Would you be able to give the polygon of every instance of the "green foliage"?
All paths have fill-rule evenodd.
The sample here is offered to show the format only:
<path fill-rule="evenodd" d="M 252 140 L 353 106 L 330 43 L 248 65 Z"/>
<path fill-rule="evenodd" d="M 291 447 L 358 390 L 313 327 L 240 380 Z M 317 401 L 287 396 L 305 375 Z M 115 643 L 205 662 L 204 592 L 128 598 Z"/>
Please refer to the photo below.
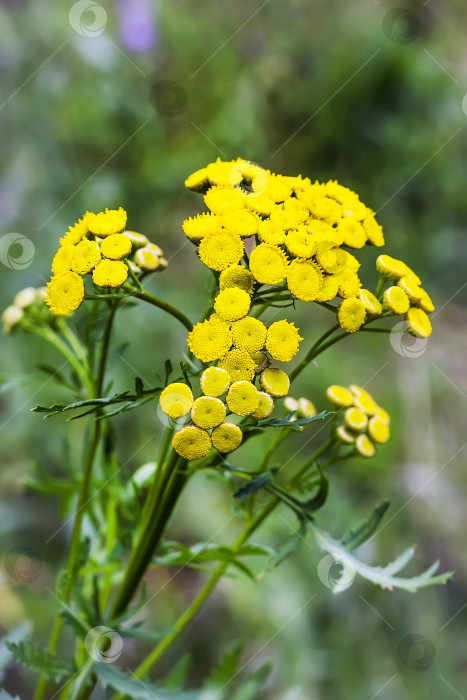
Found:
<path fill-rule="evenodd" d="M 76 669 L 67 662 L 30 643 L 24 642 L 15 643 L 6 641 L 6 646 L 16 660 L 23 665 L 36 672 L 52 680 L 59 681 L 74 674 Z"/>
<path fill-rule="evenodd" d="M 375 532 L 388 506 L 385 502 L 376 508 L 364 523 L 339 540 L 335 540 L 326 532 L 317 527 L 314 523 L 310 523 L 310 529 L 322 551 L 328 552 L 342 566 L 346 573 L 352 572 L 379 586 L 384 589 L 391 591 L 397 588 L 413 593 L 422 588 L 446 583 L 454 573 L 450 571 L 435 576 L 440 564 L 438 560 L 421 574 L 408 578 L 396 576 L 411 560 L 415 552 L 415 547 L 408 548 L 392 562 L 384 566 L 371 566 L 361 561 L 351 553 L 351 550 L 368 540 Z M 336 594 L 343 589 L 337 585 L 333 589 Z"/>
<path fill-rule="evenodd" d="M 145 681 L 143 682 L 122 672 L 110 664 L 100 663 L 95 663 L 91 668 L 91 672 L 95 674 L 100 684 L 104 689 L 108 688 L 118 692 L 135 700 L 147 700 L 149 694 L 155 697 L 159 700 L 195 700 L 200 697 L 200 691 L 174 691 L 165 689 Z"/>
<path fill-rule="evenodd" d="M 303 426 L 316 421 L 324 419 L 334 413 L 331 411 L 323 411 L 312 417 L 297 418 L 293 419 L 297 412 L 294 410 L 285 417 L 281 419 L 268 419 L 258 422 L 258 427 L 288 427 L 298 431 L 300 431 Z"/>

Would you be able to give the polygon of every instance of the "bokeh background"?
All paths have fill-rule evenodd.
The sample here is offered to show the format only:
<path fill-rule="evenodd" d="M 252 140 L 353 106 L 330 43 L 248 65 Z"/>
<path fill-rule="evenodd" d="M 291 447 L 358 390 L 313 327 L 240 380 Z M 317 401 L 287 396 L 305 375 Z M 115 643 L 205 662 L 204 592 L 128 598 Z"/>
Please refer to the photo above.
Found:
<path fill-rule="evenodd" d="M 392 438 L 374 460 L 343 464 L 333 475 L 329 499 L 318 522 L 336 536 L 363 517 L 386 495 L 392 502 L 387 525 L 361 556 L 383 564 L 413 542 L 419 543 L 412 574 L 437 559 L 457 573 L 450 584 L 416 594 L 383 591 L 359 581 L 337 596 L 316 575 L 321 553 L 309 540 L 278 569 L 256 583 L 238 578 L 225 580 L 182 640 L 156 671 L 161 676 L 186 650 L 194 653 L 190 680 L 195 686 L 237 638 L 247 638 L 244 660 L 252 669 L 268 658 L 275 663 L 264 697 L 285 700 L 378 700 L 464 697 L 467 686 L 465 510 L 466 289 L 467 59 L 465 40 L 467 8 L 463 0 L 412 2 L 393 5 L 381 0 L 303 0 L 229 3 L 141 0 L 95 3 L 4 1 L 0 3 L 1 126 L 0 235 L 16 232 L 32 240 L 36 251 L 30 264 L 14 269 L 1 249 L 1 308 L 23 287 L 45 283 L 59 236 L 86 211 L 122 205 L 128 210 L 130 228 L 145 233 L 163 248 L 170 268 L 151 283 L 152 289 L 196 318 L 204 308 L 210 277 L 184 239 L 180 222 L 202 208 L 202 198 L 184 189 L 186 175 L 214 159 L 243 156 L 277 172 L 336 180 L 358 191 L 384 227 L 388 253 L 404 259 L 417 271 L 435 301 L 434 334 L 422 351 L 392 346 L 387 336 L 352 337 L 331 350 L 299 380 L 299 393 L 325 409 L 325 388 L 329 383 L 364 384 L 392 414 Z M 66 557 L 70 523 L 47 542 L 68 516 L 53 498 L 44 498 L 23 486 L 39 465 L 59 477 L 63 472 L 63 443 L 68 440 L 77 469 L 84 426 L 57 417 L 44 421 L 29 408 L 64 397 L 37 369 L 37 363 L 57 364 L 60 360 L 42 343 L 21 335 L 2 336 L 0 416 L 0 552 L 4 567 L 0 598 L 0 629 L 3 634 L 27 622 L 44 643 L 55 609 L 53 577 Z M 138 338 L 111 358 L 116 388 L 129 388 L 137 372 L 151 385 L 167 357 L 179 358 L 185 335 L 176 322 L 148 307 L 123 310 L 114 347 Z M 232 499 L 222 486 L 201 476 L 195 480 L 181 505 L 170 535 L 192 542 L 210 538 L 232 515 Z M 152 433 L 153 439 L 127 464 L 130 471 L 152 459 L 161 427 L 153 404 L 118 419 L 121 460 L 129 459 Z M 152 626 L 167 626 L 202 583 L 204 575 L 184 570 L 154 599 L 150 613 Z M 295 315 L 309 342 L 323 331 L 328 321 L 325 310 L 301 304 Z M 296 525 L 284 511 L 258 533 L 257 540 L 279 546 Z M 8 554 L 28 547 L 38 573 L 25 582 L 12 575 Z M 12 666 L 3 681 L 8 691 L 30 698 L 32 675 Z M 374 249 L 362 253 L 365 284 L 375 285 Z M 174 572 L 162 570 L 149 579 L 149 590 L 157 590 Z M 231 541 L 238 526 L 234 518 L 215 540 Z M 263 447 L 242 451 L 240 461 L 253 463 Z M 129 665 L 138 661 L 131 647 L 126 653 Z M 290 450 L 301 446 L 307 437 L 299 435 Z"/>

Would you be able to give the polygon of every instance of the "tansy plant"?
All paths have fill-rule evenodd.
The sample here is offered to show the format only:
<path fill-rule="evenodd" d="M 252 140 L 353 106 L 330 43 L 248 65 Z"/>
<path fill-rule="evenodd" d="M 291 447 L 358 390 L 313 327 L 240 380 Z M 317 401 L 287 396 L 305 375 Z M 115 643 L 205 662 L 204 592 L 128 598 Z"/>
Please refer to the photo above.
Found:
<path fill-rule="evenodd" d="M 207 211 L 183 222 L 183 229 L 201 263 L 212 271 L 215 285 L 205 315 L 194 325 L 184 313 L 146 290 L 146 282 L 168 265 L 159 247 L 141 234 L 127 230 L 127 213 L 122 209 L 87 214 L 64 234 L 52 263 L 52 276 L 45 290 L 24 289 L 2 316 L 6 331 L 35 333 L 53 345 L 68 361 L 72 372 L 54 377 L 71 391 L 71 402 L 34 408 L 49 416 L 71 412 L 90 417 L 91 433 L 81 472 L 59 482 L 43 473 L 38 489 L 76 497 L 68 560 L 58 577 L 55 594 L 59 605 L 46 651 L 29 642 L 9 643 L 10 653 L 39 674 L 35 700 L 51 697 L 51 681 L 61 684 L 57 697 L 84 700 L 99 686 L 112 689 L 120 700 L 125 697 L 197 698 L 210 689 L 216 698 L 236 697 L 234 687 L 219 671 L 198 691 L 166 690 L 164 676 L 156 686 L 151 670 L 198 613 L 221 578 L 233 570 L 258 579 L 246 561 L 252 556 L 264 558 L 263 573 L 277 566 L 309 530 L 328 557 L 386 589 L 400 588 L 412 592 L 422 587 L 445 582 L 451 574 L 435 575 L 438 563 L 411 579 L 397 575 L 414 553 L 410 549 L 388 566 L 371 566 L 359 560 L 352 551 L 374 535 L 388 504 L 379 505 L 364 523 L 337 540 L 319 528 L 316 513 L 325 504 L 329 486 L 327 471 L 336 463 L 356 457 L 370 458 L 390 437 L 390 416 L 363 387 L 330 385 L 319 413 L 309 398 L 292 399 L 290 389 L 311 362 L 332 345 L 356 332 L 390 332 L 383 322 L 402 315 L 404 330 L 423 339 L 431 334 L 429 315 L 434 307 L 418 276 L 406 264 L 383 253 L 375 261 L 380 280 L 374 292 L 362 287 L 357 252 L 366 245 L 383 247 L 383 232 L 372 211 L 351 191 L 334 180 L 324 183 L 273 174 L 242 159 L 230 162 L 217 161 L 189 176 L 185 185 L 203 196 Z M 186 328 L 187 342 L 176 368 L 167 360 L 165 383 L 149 388 L 138 376 L 133 390 L 105 395 L 107 365 L 114 321 L 118 311 L 135 298 L 173 316 Z M 194 543 L 189 546 L 166 539 L 166 526 L 192 476 L 202 471 L 216 474 L 233 492 L 236 515 L 244 524 L 234 544 Z M 208 571 L 205 583 L 168 631 L 141 628 L 145 602 L 144 573 L 159 566 L 190 566 Z M 111 418 L 144 405 L 161 416 L 166 426 L 155 461 L 114 482 L 112 477 L 120 470 Z M 298 519 L 298 534 L 277 551 L 249 540 L 280 505 L 290 509 Z M 295 431 L 312 430 L 323 420 L 322 442 L 313 454 L 298 453 L 281 468 L 273 463 L 277 448 Z M 303 352 L 299 346 L 310 343 L 311 328 L 299 328 L 289 319 L 300 302 L 319 304 L 328 310 L 333 321 L 327 331 Z M 107 662 L 106 644 L 116 636 L 141 645 L 141 662 L 130 674 Z M 242 443 L 264 438 L 268 445 L 260 465 L 243 460 Z M 77 636 L 73 658 L 63 658 L 60 647 L 64 625 Z M 272 305 L 288 316 L 267 325 L 261 318 Z M 91 332 L 106 314 L 106 323 L 98 354 Z M 85 336 L 81 337 L 70 315 L 86 313 Z M 266 673 L 258 672 L 245 681 L 258 690 Z M 290 371 L 283 369 L 301 355 Z M 95 633 L 102 628 L 115 636 Z"/>

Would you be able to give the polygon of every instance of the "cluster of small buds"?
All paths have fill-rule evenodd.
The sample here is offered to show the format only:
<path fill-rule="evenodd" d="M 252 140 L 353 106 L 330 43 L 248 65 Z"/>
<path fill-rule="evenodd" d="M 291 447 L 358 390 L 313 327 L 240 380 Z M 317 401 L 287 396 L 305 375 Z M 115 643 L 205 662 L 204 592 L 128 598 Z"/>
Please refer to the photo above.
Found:
<path fill-rule="evenodd" d="M 354 447 L 355 451 L 365 458 L 373 457 L 376 452 L 376 444 L 386 443 L 390 436 L 390 418 L 388 412 L 377 404 L 368 391 L 356 385 L 351 385 L 347 388 L 339 385 L 332 385 L 327 388 L 326 395 L 335 407 L 339 409 L 337 416 L 341 421 L 336 428 L 336 437 L 342 444 Z"/>
<path fill-rule="evenodd" d="M 4 331 L 8 333 L 18 330 L 26 319 L 30 318 L 35 320 L 42 319 L 49 313 L 44 303 L 47 290 L 46 287 L 35 288 L 31 287 L 27 287 L 17 293 L 13 300 L 13 304 L 7 307 L 2 314 L 2 323 Z"/>

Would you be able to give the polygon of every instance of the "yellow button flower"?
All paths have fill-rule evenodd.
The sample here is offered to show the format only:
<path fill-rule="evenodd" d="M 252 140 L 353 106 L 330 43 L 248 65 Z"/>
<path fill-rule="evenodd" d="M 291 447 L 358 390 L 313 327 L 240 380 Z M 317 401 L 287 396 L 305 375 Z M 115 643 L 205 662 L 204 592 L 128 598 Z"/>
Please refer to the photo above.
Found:
<path fill-rule="evenodd" d="M 207 185 L 208 181 L 208 171 L 206 167 L 193 172 L 184 182 L 186 188 L 195 191 L 203 191 Z"/>
<path fill-rule="evenodd" d="M 268 394 L 264 392 L 259 392 L 260 397 L 260 401 L 259 405 L 256 410 L 251 413 L 250 417 L 256 420 L 263 420 L 269 417 L 273 411 L 274 407 L 274 402 L 272 397 Z"/>
<path fill-rule="evenodd" d="M 299 224 L 291 215 L 282 209 L 278 208 L 275 208 L 270 215 L 269 220 L 270 223 L 280 228 L 284 233 L 284 237 L 281 243 L 277 242 L 279 245 L 283 243 L 285 239 L 285 232 L 291 230 L 298 228 Z M 271 240 L 266 242 L 273 243 L 275 242 Z M 259 233 L 261 238 L 261 227 Z"/>
<path fill-rule="evenodd" d="M 363 227 L 365 231 L 367 238 L 368 243 L 374 246 L 381 247 L 385 245 L 385 241 L 382 226 L 376 221 L 375 217 L 372 213 L 363 220 Z"/>
<path fill-rule="evenodd" d="M 343 270 L 344 271 L 336 273 L 336 278 L 338 282 L 338 295 L 345 299 L 358 296 L 362 285 L 358 275 L 356 271 L 348 267 Z"/>
<path fill-rule="evenodd" d="M 315 254 L 317 247 L 317 243 L 304 227 L 300 227 L 300 229 L 292 231 L 286 235 L 285 244 L 287 251 L 293 256 L 299 258 L 309 259 Z"/>
<path fill-rule="evenodd" d="M 354 402 L 355 406 L 368 415 L 376 414 L 379 408 L 377 404 L 368 392 L 360 388 L 358 392 L 353 392 L 354 398 Z"/>
<path fill-rule="evenodd" d="M 92 271 L 101 260 L 101 253 L 99 245 L 97 242 L 84 239 L 76 245 L 74 249 L 74 253 L 72 263 L 72 267 L 73 271 L 81 275 L 84 275 Z"/>
<path fill-rule="evenodd" d="M 310 418 L 316 416 L 317 412 L 315 405 L 309 399 L 301 397 L 298 401 L 298 414 L 297 414 L 299 418 Z"/>
<path fill-rule="evenodd" d="M 86 236 L 89 231 L 88 220 L 89 211 L 74 225 L 69 227 L 64 237 L 60 239 L 60 245 L 75 245 L 82 239 Z"/>
<path fill-rule="evenodd" d="M 382 407 L 378 407 L 377 411 L 375 412 L 375 416 L 377 417 L 388 425 L 390 424 L 390 416 L 388 412 L 384 409 Z"/>
<path fill-rule="evenodd" d="M 427 338 L 432 334 L 432 328 L 430 320 L 427 314 L 420 308 L 411 307 L 407 312 L 406 317 L 405 317 L 409 327 L 409 332 L 416 337 Z"/>
<path fill-rule="evenodd" d="M 103 287 L 115 288 L 121 286 L 126 281 L 128 274 L 128 268 L 126 264 L 121 261 L 102 260 L 94 269 L 92 275 L 93 282 L 98 286 Z"/>
<path fill-rule="evenodd" d="M 241 265 L 233 265 L 221 272 L 219 279 L 219 287 L 221 291 L 228 288 L 237 287 L 247 292 L 251 295 L 253 292 L 255 281 L 254 277 L 250 271 L 245 267 Z"/>
<path fill-rule="evenodd" d="M 225 320 L 231 322 L 239 320 L 248 314 L 251 302 L 251 298 L 247 291 L 239 288 L 228 288 L 219 292 L 215 300 L 214 309 L 218 315 Z"/>
<path fill-rule="evenodd" d="M 293 323 L 289 323 L 285 319 L 272 324 L 267 331 L 266 348 L 270 355 L 275 359 L 279 361 L 286 362 L 290 361 L 297 353 L 299 349 L 299 342 L 304 339 L 299 335 L 299 330 L 295 327 Z"/>
<path fill-rule="evenodd" d="M 256 280 L 262 284 L 277 284 L 283 281 L 286 275 L 288 261 L 283 251 L 279 248 L 266 243 L 260 243 L 252 252 L 250 256 L 250 269 Z"/>
<path fill-rule="evenodd" d="M 241 171 L 237 166 L 236 161 L 222 161 L 219 157 L 214 163 L 210 163 L 206 168 L 209 181 L 211 185 L 215 185 L 227 187 L 236 187 L 241 183 L 242 177 Z"/>
<path fill-rule="evenodd" d="M 360 454 L 361 456 L 369 458 L 375 455 L 376 450 L 374 445 L 366 434 L 360 434 L 357 438 L 355 444 L 356 449 Z"/>
<path fill-rule="evenodd" d="M 258 229 L 258 234 L 261 241 L 272 245 L 281 245 L 285 242 L 286 234 L 284 228 L 270 219 L 261 222 Z"/>
<path fill-rule="evenodd" d="M 191 410 L 191 417 L 194 424 L 199 427 L 205 429 L 211 429 L 221 424 L 226 416 L 226 406 L 220 399 L 209 396 L 203 396 L 196 399 Z"/>
<path fill-rule="evenodd" d="M 365 308 L 361 300 L 357 297 L 352 297 L 343 300 L 340 305 L 338 310 L 337 317 L 340 326 L 346 331 L 350 333 L 356 332 L 364 323 L 366 315 Z"/>
<path fill-rule="evenodd" d="M 209 396 L 218 397 L 225 393 L 228 389 L 231 383 L 231 379 L 229 373 L 225 370 L 219 367 L 210 366 L 201 374 L 200 381 L 200 385 L 204 394 Z"/>
<path fill-rule="evenodd" d="M 276 206 L 271 198 L 264 194 L 257 194 L 253 193 L 244 197 L 245 206 L 252 211 L 260 216 L 265 217 L 270 215 L 274 210 Z"/>
<path fill-rule="evenodd" d="M 241 429 L 233 423 L 226 422 L 213 429 L 211 437 L 213 446 L 221 453 L 229 453 L 238 448 L 242 442 L 243 436 Z"/>
<path fill-rule="evenodd" d="M 160 268 L 163 260 L 158 253 L 159 248 L 150 243 L 136 250 L 134 258 L 136 263 L 141 269 L 153 271 Z"/>
<path fill-rule="evenodd" d="M 245 351 L 251 354 L 255 353 L 263 348 L 266 340 L 267 330 L 266 326 L 258 319 L 248 316 L 236 322 L 232 325 L 233 343 L 238 349 Z"/>
<path fill-rule="evenodd" d="M 219 218 L 215 214 L 209 213 L 202 213 L 191 219 L 191 217 L 183 222 L 182 227 L 186 236 L 192 240 L 198 241 L 208 235 L 221 232 L 222 228 Z"/>
<path fill-rule="evenodd" d="M 373 441 L 379 443 L 386 443 L 390 436 L 390 430 L 388 424 L 375 415 L 370 419 L 368 427 L 368 432 Z"/>
<path fill-rule="evenodd" d="M 261 220 L 257 215 L 245 209 L 241 209 L 227 212 L 223 214 L 219 217 L 223 227 L 231 233 L 238 235 L 242 238 L 246 238 L 256 234 L 259 228 Z"/>
<path fill-rule="evenodd" d="M 226 324 L 216 319 L 211 319 L 196 324 L 188 336 L 187 343 L 193 355 L 203 362 L 209 362 L 218 359 L 223 356 L 232 345 L 232 335 L 230 330 Z"/>
<path fill-rule="evenodd" d="M 397 286 L 401 288 L 409 298 L 411 302 L 419 302 L 422 297 L 423 289 L 411 278 L 405 276 L 397 280 Z"/>
<path fill-rule="evenodd" d="M 243 380 L 253 380 L 255 373 L 255 362 L 252 358 L 249 353 L 238 349 L 233 349 L 226 353 L 220 360 L 218 364 L 219 367 L 226 370 L 231 378 L 232 382 L 235 382 Z"/>
<path fill-rule="evenodd" d="M 103 256 L 112 260 L 119 260 L 127 256 L 131 252 L 132 244 L 129 238 L 124 234 L 112 234 L 104 239 L 101 244 L 101 252 Z"/>
<path fill-rule="evenodd" d="M 390 256 L 384 254 L 377 257 L 376 268 L 381 277 L 385 279 L 398 279 L 402 277 L 409 277 L 414 280 L 417 284 L 421 283 L 420 279 L 405 263 Z"/>
<path fill-rule="evenodd" d="M 121 207 L 117 210 L 110 210 L 106 208 L 105 212 L 101 212 L 97 214 L 89 212 L 86 216 L 87 223 L 91 232 L 101 237 L 124 231 L 127 220 L 127 212 Z"/>
<path fill-rule="evenodd" d="M 171 383 L 162 391 L 159 397 L 159 403 L 163 412 L 170 417 L 174 419 L 178 419 L 189 413 L 193 405 L 193 395 L 190 387 L 183 383 Z"/>
<path fill-rule="evenodd" d="M 58 315 L 67 315 L 78 309 L 82 302 L 84 297 L 84 284 L 82 278 L 75 272 L 69 271 L 52 277 L 47 286 L 47 292 L 45 296 L 45 302 L 54 313 Z"/>
<path fill-rule="evenodd" d="M 234 264 L 238 263 L 244 255 L 244 248 L 243 243 L 240 237 L 226 232 L 219 232 L 221 233 L 212 234 L 203 238 L 200 243 L 198 251 L 201 261 L 208 267 L 216 271 L 222 271 Z"/>
<path fill-rule="evenodd" d="M 338 247 L 332 241 L 321 241 L 317 243 L 316 259 L 321 269 L 328 274 L 337 274 L 346 268 L 349 256 L 347 252 Z"/>
<path fill-rule="evenodd" d="M 345 412 L 344 416 L 345 422 L 350 429 L 358 431 L 365 429 L 368 424 L 368 418 L 366 414 L 358 408 L 354 407 L 349 407 Z"/>
<path fill-rule="evenodd" d="M 315 301 L 320 302 L 327 302 L 333 300 L 337 296 L 339 285 L 338 279 L 333 275 L 324 275 L 322 278 L 322 285 L 320 290 L 315 300 Z"/>
<path fill-rule="evenodd" d="M 175 433 L 172 441 L 172 445 L 174 449 L 180 456 L 189 461 L 199 459 L 206 456 L 209 452 L 211 448 L 211 439 L 208 433 L 203 429 L 193 426 L 188 426 Z"/>
<path fill-rule="evenodd" d="M 428 314 L 432 313 L 434 311 L 435 307 L 430 297 L 427 292 L 423 289 L 421 289 L 421 297 L 418 303 L 418 305 L 422 310 Z"/>
<path fill-rule="evenodd" d="M 366 289 L 361 289 L 358 296 L 362 302 L 364 307 L 367 314 L 373 316 L 379 316 L 382 312 L 383 308 L 380 302 L 375 295 Z"/>
<path fill-rule="evenodd" d="M 352 248 L 359 249 L 365 245 L 367 239 L 367 235 L 365 229 L 359 221 L 355 219 L 346 217 L 346 218 L 340 220 L 338 224 L 338 229 L 342 236 L 345 245 Z"/>
<path fill-rule="evenodd" d="M 262 373 L 260 377 L 261 386 L 266 392 L 275 397 L 280 398 L 287 395 L 290 387 L 290 380 L 287 374 L 281 370 L 276 368 L 267 368 Z"/>
<path fill-rule="evenodd" d="M 410 300 L 406 293 L 399 286 L 392 286 L 384 291 L 383 298 L 383 307 L 392 313 L 397 315 L 406 313 L 410 306 Z"/>
<path fill-rule="evenodd" d="M 355 442 L 355 434 L 350 431 L 343 424 L 336 429 L 336 434 L 340 441 L 346 444 L 351 444 Z"/>
<path fill-rule="evenodd" d="M 229 187 L 215 186 L 210 188 L 204 196 L 204 200 L 207 207 L 213 212 L 217 214 L 222 214 L 231 211 L 244 208 L 244 202 L 243 197 L 240 192 Z"/>
<path fill-rule="evenodd" d="M 297 258 L 290 263 L 287 274 L 287 282 L 288 288 L 296 298 L 305 301 L 312 301 L 316 299 L 319 293 L 323 283 L 323 275 L 319 268 L 313 263 L 309 261 Z"/>
<path fill-rule="evenodd" d="M 354 402 L 354 398 L 349 390 L 342 386 L 338 385 L 330 385 L 326 391 L 326 395 L 331 402 L 337 406 L 341 407 L 345 407 L 352 406 Z"/>
<path fill-rule="evenodd" d="M 134 231 L 126 230 L 124 232 L 125 236 L 127 236 L 131 242 L 133 248 L 138 248 L 143 247 L 149 243 L 149 239 L 144 235 Z M 163 251 L 160 251 L 161 256 Z"/>
<path fill-rule="evenodd" d="M 247 416 L 254 412 L 258 407 L 260 403 L 260 396 L 258 391 L 254 385 L 250 382 L 244 380 L 235 382 L 230 387 L 226 399 L 227 405 L 230 411 L 235 414 L 241 416 Z"/>
<path fill-rule="evenodd" d="M 58 249 L 53 259 L 52 264 L 52 272 L 55 276 L 72 270 L 72 267 L 75 250 L 75 246 L 70 244 L 65 243 Z"/>

